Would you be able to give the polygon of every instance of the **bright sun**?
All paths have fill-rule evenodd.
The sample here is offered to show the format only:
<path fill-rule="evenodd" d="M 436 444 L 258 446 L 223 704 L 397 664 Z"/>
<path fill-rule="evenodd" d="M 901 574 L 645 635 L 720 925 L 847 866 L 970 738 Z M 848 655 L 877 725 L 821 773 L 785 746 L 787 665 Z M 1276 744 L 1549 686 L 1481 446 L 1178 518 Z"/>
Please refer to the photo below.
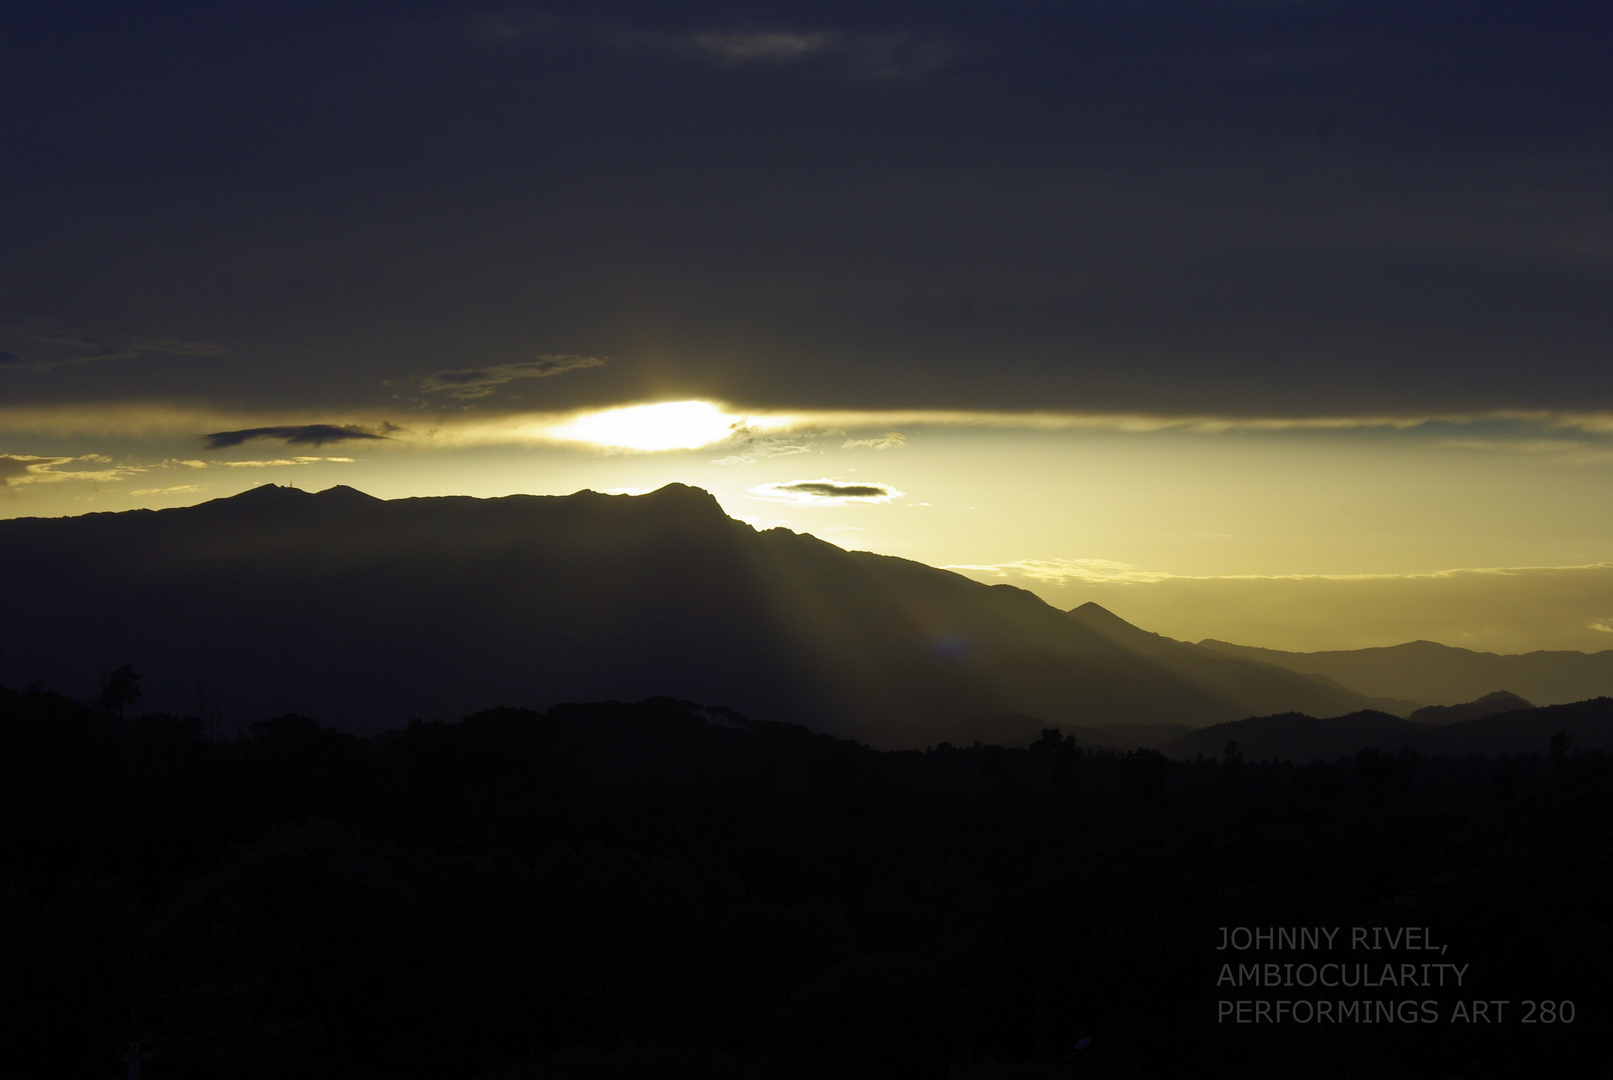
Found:
<path fill-rule="evenodd" d="M 644 451 L 660 451 L 701 448 L 728 438 L 745 417 L 725 413 L 715 405 L 700 401 L 682 401 L 622 407 L 583 415 L 547 430 L 551 437 L 603 446 Z"/>

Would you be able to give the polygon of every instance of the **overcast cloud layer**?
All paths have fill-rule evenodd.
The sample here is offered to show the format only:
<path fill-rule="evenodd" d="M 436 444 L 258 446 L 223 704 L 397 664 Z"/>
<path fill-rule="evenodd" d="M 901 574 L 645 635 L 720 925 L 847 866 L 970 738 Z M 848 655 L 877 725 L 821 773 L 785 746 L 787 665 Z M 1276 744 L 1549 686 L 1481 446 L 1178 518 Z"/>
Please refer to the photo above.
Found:
<path fill-rule="evenodd" d="M 158 398 L 326 423 L 334 416 L 562 409 L 632 400 L 710 397 L 752 408 L 1061 410 L 1244 417 L 1613 408 L 1613 141 L 1612 15 L 1606 5 L 1107 1 L 1082 4 L 264 5 L 14 5 L 0 14 L 9 55 L 0 75 L 0 399 L 11 407 Z"/>

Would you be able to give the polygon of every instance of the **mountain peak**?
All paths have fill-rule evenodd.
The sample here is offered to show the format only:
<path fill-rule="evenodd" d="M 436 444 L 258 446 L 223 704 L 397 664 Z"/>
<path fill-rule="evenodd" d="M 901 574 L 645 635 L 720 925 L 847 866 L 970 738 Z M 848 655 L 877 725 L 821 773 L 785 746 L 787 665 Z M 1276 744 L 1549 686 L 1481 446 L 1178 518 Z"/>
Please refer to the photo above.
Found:
<path fill-rule="evenodd" d="M 316 498 L 327 504 L 345 504 L 358 505 L 382 502 L 383 500 L 347 485 L 335 485 L 315 494 Z"/>
<path fill-rule="evenodd" d="M 673 482 L 639 497 L 665 502 L 676 502 L 720 508 L 714 495 L 705 489 L 677 482 Z"/>
<path fill-rule="evenodd" d="M 1135 633 L 1140 634 L 1149 633 L 1140 629 L 1109 610 L 1094 602 L 1090 601 L 1068 611 L 1069 615 L 1091 628 L 1103 632 Z M 1158 637 L 1150 633 L 1151 637 Z"/>
<path fill-rule="evenodd" d="M 310 493 L 294 487 L 277 485 L 273 483 L 265 483 L 242 492 L 234 496 L 229 496 L 215 501 L 247 505 L 264 505 L 309 497 Z"/>
<path fill-rule="evenodd" d="M 631 504 L 648 513 L 651 519 L 668 523 L 675 522 L 704 529 L 726 527 L 732 522 L 713 494 L 703 489 L 680 483 L 671 483 L 646 494 L 632 497 Z"/>

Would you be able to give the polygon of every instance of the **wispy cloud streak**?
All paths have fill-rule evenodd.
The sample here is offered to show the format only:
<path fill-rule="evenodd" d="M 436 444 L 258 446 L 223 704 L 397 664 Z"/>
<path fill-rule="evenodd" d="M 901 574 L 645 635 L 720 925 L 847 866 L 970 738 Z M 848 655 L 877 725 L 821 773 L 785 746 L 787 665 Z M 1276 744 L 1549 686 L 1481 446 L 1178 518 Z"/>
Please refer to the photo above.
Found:
<path fill-rule="evenodd" d="M 355 427 L 326 424 L 312 424 L 296 426 L 271 426 L 216 432 L 206 435 L 208 449 L 214 450 L 235 447 L 252 440 L 264 440 L 279 441 L 291 446 L 320 446 L 330 443 L 363 440 L 386 440 L 388 435 Z"/>
<path fill-rule="evenodd" d="M 547 378 L 573 371 L 605 366 L 608 358 L 576 355 L 543 354 L 531 360 L 473 368 L 440 371 L 420 378 L 418 382 L 420 389 L 428 393 L 442 393 L 457 399 L 476 399 L 490 396 L 501 386 L 519 379 Z"/>

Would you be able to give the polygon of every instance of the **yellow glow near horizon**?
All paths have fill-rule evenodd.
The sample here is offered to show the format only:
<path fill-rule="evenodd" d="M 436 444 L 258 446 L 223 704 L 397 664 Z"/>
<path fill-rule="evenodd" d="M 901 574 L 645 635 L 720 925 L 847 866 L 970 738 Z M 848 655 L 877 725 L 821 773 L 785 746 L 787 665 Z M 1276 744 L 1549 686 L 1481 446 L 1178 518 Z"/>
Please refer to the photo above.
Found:
<path fill-rule="evenodd" d="M 452 413 L 174 412 L 148 428 L 130 407 L 55 415 L 60 424 L 7 430 L 8 406 L 0 406 L 0 519 L 177 506 L 230 495 L 263 480 L 315 490 L 341 483 L 382 498 L 652 490 L 674 481 L 707 489 L 731 515 L 753 526 L 810 532 L 844 546 L 956 569 L 985 582 L 1026 587 L 1062 609 L 1093 600 L 1148 630 L 1194 641 L 1204 637 L 1275 648 L 1361 648 L 1420 638 L 1502 652 L 1613 647 L 1613 413 L 1606 432 L 1518 422 L 1411 430 L 1218 430 L 1083 426 L 1080 418 L 999 414 L 776 411 L 714 398 L 632 401 L 564 411 L 496 412 L 489 403 Z M 313 420 L 385 434 L 314 449 L 266 439 L 216 451 L 202 446 L 204 432 L 307 425 Z M 841 484 L 866 497 L 834 499 Z M 819 496 L 782 502 L 770 492 Z"/>
<path fill-rule="evenodd" d="M 549 428 L 547 434 L 560 440 L 591 443 L 600 446 L 643 451 L 661 451 L 697 449 L 723 441 L 746 423 L 743 416 L 727 414 L 714 404 L 701 401 L 682 401 L 630 406 L 582 415 L 566 423 Z"/>

